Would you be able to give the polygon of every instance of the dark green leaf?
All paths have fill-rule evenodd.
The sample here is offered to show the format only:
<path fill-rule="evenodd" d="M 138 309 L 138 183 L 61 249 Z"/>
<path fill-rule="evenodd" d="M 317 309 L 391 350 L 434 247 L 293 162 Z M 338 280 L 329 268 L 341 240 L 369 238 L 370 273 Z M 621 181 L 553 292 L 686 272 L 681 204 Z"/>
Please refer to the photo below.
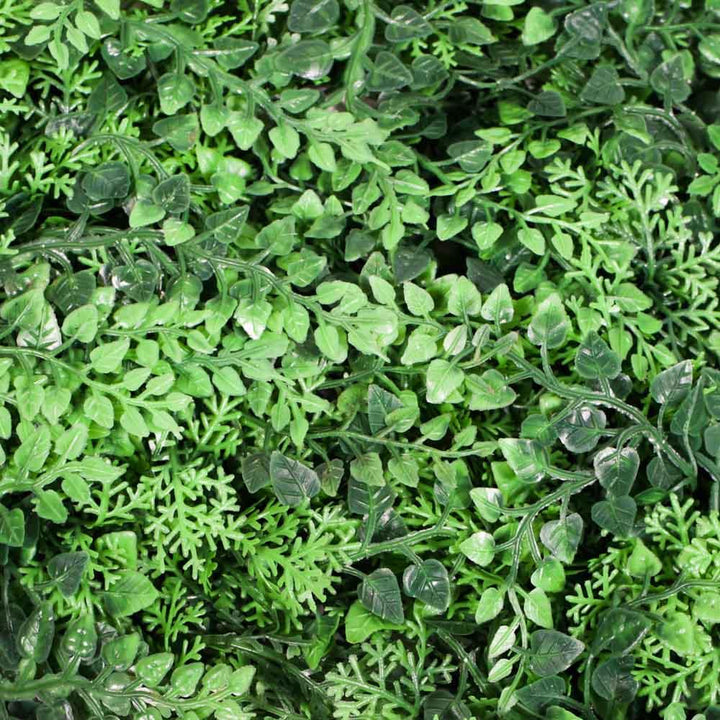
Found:
<path fill-rule="evenodd" d="M 607 530 L 615 536 L 621 538 L 627 537 L 634 523 L 637 508 L 634 500 L 628 496 L 616 496 L 594 504 L 591 511 L 592 519 L 603 529 Z"/>
<path fill-rule="evenodd" d="M 606 416 L 603 411 L 591 405 L 584 405 L 568 414 L 558 425 L 558 434 L 561 441 L 570 452 L 577 453 L 587 452 L 593 450 L 603 435 L 606 424 Z"/>
<path fill-rule="evenodd" d="M 159 183 L 153 190 L 153 199 L 154 203 L 163 208 L 166 212 L 176 214 L 184 212 L 188 209 L 190 202 L 190 182 L 186 174 L 179 174 L 166 179 Z"/>
<path fill-rule="evenodd" d="M 543 678 L 555 675 L 565 670 L 572 665 L 583 651 L 585 647 L 584 643 L 578 640 L 558 631 L 545 629 L 534 631 L 530 637 L 530 651 L 529 664 L 532 671 Z"/>
<path fill-rule="evenodd" d="M 293 507 L 300 505 L 305 499 L 314 497 L 320 491 L 320 481 L 315 471 L 299 462 L 289 458 L 274 450 L 270 458 L 269 473 L 273 489 L 279 501 L 284 504 Z"/>
<path fill-rule="evenodd" d="M 247 456 L 242 461 L 242 474 L 243 480 L 249 492 L 254 493 L 270 484 L 270 456 L 264 452 L 258 452 Z"/>
<path fill-rule="evenodd" d="M 528 105 L 528 110 L 534 114 L 543 117 L 560 118 L 566 116 L 567 112 L 565 104 L 561 95 L 557 91 L 548 90 L 540 93 L 532 99 Z"/>
<path fill-rule="evenodd" d="M 412 39 L 425 37 L 431 33 L 432 29 L 428 22 L 414 9 L 407 5 L 398 5 L 393 8 L 389 22 L 385 28 L 385 38 L 390 42 L 403 42 Z"/>
<path fill-rule="evenodd" d="M 437 610 L 443 611 L 448 608 L 450 601 L 450 585 L 447 571 L 440 561 L 432 559 L 424 561 L 418 565 L 414 564 L 407 567 L 403 576 L 403 585 L 406 593 L 411 597 L 418 599 Z"/>
<path fill-rule="evenodd" d="M 581 93 L 581 97 L 584 102 L 595 104 L 617 105 L 623 102 L 625 98 L 625 93 L 620 81 L 618 73 L 614 67 L 604 65 L 596 68 Z"/>
<path fill-rule="evenodd" d="M 525 707 L 535 712 L 538 712 L 548 705 L 556 702 L 564 696 L 566 691 L 565 682 L 559 677 L 552 676 L 543 678 L 518 689 L 515 694 L 519 702 Z"/>
<path fill-rule="evenodd" d="M 596 693 L 606 700 L 623 705 L 629 704 L 634 698 L 638 690 L 638 683 L 632 675 L 633 663 L 631 658 L 626 657 L 617 659 L 613 658 L 598 665 L 593 672 L 591 682 Z"/>
<path fill-rule="evenodd" d="M 386 425 L 386 416 L 403 405 L 397 397 L 377 385 L 371 384 L 368 389 L 368 419 L 372 433 L 377 435 Z"/>
<path fill-rule="evenodd" d="M 654 90 L 665 98 L 666 101 L 673 104 L 678 104 L 684 102 L 689 96 L 691 91 L 690 86 L 685 77 L 683 62 L 681 56 L 677 54 L 659 65 L 652 73 L 650 77 L 650 82 Z"/>
<path fill-rule="evenodd" d="M 77 591 L 80 585 L 85 568 L 89 560 L 88 554 L 83 551 L 59 554 L 53 557 L 48 564 L 48 573 L 51 578 L 57 585 L 61 593 L 65 597 L 72 597 Z"/>
<path fill-rule="evenodd" d="M 597 379 L 602 378 L 613 379 L 620 373 L 621 367 L 620 358 L 594 330 L 586 335 L 577 352 L 575 359 L 575 367 L 580 376 L 587 379 Z"/>
<path fill-rule="evenodd" d="M 89 198 L 93 200 L 122 199 L 128 195 L 130 187 L 130 176 L 127 166 L 120 162 L 108 162 L 88 170 L 83 177 L 82 184 L 83 189 Z"/>
<path fill-rule="evenodd" d="M 598 452 L 594 458 L 594 464 L 595 474 L 602 486 L 612 495 L 628 495 L 633 485 L 639 469 L 640 460 L 637 452 L 634 448 L 626 447 L 620 449 L 609 447 Z"/>
<path fill-rule="evenodd" d="M 675 365 L 659 373 L 653 380 L 650 387 L 650 391 L 653 398 L 658 403 L 670 405 L 675 405 L 683 399 L 691 387 L 692 381 L 692 361 L 686 360 Z"/>
<path fill-rule="evenodd" d="M 378 91 L 384 91 L 397 90 L 411 84 L 413 80 L 412 74 L 397 56 L 384 50 L 379 52 L 375 59 L 372 71 L 368 80 L 368 86 L 371 90 Z"/>
<path fill-rule="evenodd" d="M 359 591 L 359 599 L 366 608 L 382 619 L 394 623 L 403 623 L 404 615 L 400 590 L 397 580 L 392 571 L 386 568 L 380 568 L 365 577 Z"/>

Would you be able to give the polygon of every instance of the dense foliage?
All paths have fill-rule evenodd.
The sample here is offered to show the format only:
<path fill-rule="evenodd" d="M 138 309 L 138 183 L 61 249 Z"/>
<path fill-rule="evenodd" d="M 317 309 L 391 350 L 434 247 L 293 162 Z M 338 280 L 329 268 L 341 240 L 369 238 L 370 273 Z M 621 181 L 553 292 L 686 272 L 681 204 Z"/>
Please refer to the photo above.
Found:
<path fill-rule="evenodd" d="M 152 0 L 0 0 L 0 719 L 130 718 L 372 720 L 719 718 L 720 714 L 720 387 L 719 218 L 720 201 L 720 2 L 713 0 Z"/>

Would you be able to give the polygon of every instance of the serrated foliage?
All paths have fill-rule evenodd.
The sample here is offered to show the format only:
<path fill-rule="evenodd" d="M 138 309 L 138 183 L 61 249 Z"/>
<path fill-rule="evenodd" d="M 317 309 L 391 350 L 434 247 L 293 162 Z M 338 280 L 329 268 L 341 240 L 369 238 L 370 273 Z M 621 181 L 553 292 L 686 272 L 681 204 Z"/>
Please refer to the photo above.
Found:
<path fill-rule="evenodd" d="M 663 714 L 664 720 L 712 719 L 717 713 L 720 538 L 720 307 L 719 303 L 720 125 L 716 123 L 720 49 L 717 1 L 621 0 L 609 2 L 314 0 L 0 0 L 0 560 L 0 700 L 3 718 L 419 719 L 524 718 L 611 720 Z"/>

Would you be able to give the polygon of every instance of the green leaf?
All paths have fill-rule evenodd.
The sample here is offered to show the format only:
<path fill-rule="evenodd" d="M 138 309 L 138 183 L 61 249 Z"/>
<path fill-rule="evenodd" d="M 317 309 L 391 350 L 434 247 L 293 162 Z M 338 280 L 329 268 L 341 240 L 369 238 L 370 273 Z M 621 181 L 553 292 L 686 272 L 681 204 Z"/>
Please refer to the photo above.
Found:
<path fill-rule="evenodd" d="M 162 681 L 170 670 L 174 662 L 174 654 L 167 652 L 148 655 L 138 660 L 135 664 L 135 672 L 145 685 L 152 688 L 157 687 Z"/>
<path fill-rule="evenodd" d="M 571 513 L 558 520 L 546 522 L 541 529 L 539 538 L 557 560 L 567 564 L 572 563 L 582 537 L 583 529 L 583 519 L 578 513 Z"/>
<path fill-rule="evenodd" d="M 288 27 L 291 32 L 304 33 L 316 33 L 325 32 L 338 23 L 340 11 L 337 0 L 292 0 L 288 21 Z"/>
<path fill-rule="evenodd" d="M 403 285 L 403 294 L 405 302 L 411 314 L 420 317 L 425 317 L 431 313 L 434 308 L 434 302 L 432 297 L 427 291 L 411 282 L 405 282 Z"/>
<path fill-rule="evenodd" d="M 555 23 L 551 15 L 547 13 L 541 7 L 531 7 L 525 18 L 522 33 L 522 43 L 527 46 L 531 46 L 539 44 L 547 40 L 553 36 L 555 32 Z"/>
<path fill-rule="evenodd" d="M 328 74 L 333 66 L 334 58 L 330 47 L 324 40 L 318 39 L 302 40 L 282 51 L 276 58 L 276 65 L 279 70 L 299 76 L 309 80 L 317 80 Z"/>
<path fill-rule="evenodd" d="M 663 62 L 655 68 L 650 76 L 650 83 L 653 89 L 659 94 L 668 102 L 674 104 L 678 104 L 684 102 L 690 95 L 690 85 L 685 77 L 685 73 L 681 56 L 677 54 Z"/>
<path fill-rule="evenodd" d="M 370 90 L 383 92 L 400 89 L 411 84 L 413 79 L 410 71 L 397 56 L 392 53 L 382 49 L 375 58 L 370 76 L 367 82 Z"/>
<path fill-rule="evenodd" d="M 191 149 L 195 144 L 198 138 L 200 129 L 197 115 L 193 113 L 185 115 L 177 115 L 159 120 L 153 124 L 153 133 L 164 140 L 174 149 L 179 152 L 185 152 Z"/>
<path fill-rule="evenodd" d="M 606 416 L 604 412 L 592 405 L 582 405 L 567 415 L 558 425 L 558 435 L 561 441 L 570 452 L 577 453 L 587 452 L 594 449 L 603 436 L 606 425 Z"/>
<path fill-rule="evenodd" d="M 466 388 L 470 393 L 470 410 L 479 411 L 485 411 L 499 409 L 512 404 L 516 397 L 516 392 L 508 385 L 504 376 L 498 370 L 490 369 L 479 375 L 469 375 L 465 378 Z"/>
<path fill-rule="evenodd" d="M 429 559 L 418 564 L 414 564 L 407 567 L 403 575 L 403 583 L 406 594 L 423 602 L 436 610 L 443 611 L 447 610 L 450 602 L 450 585 L 447 571 L 440 561 Z"/>
<path fill-rule="evenodd" d="M 537 441 L 525 439 L 501 438 L 498 442 L 499 447 L 505 459 L 520 480 L 533 483 L 538 482 L 545 476 L 547 464 L 543 448 Z"/>
<path fill-rule="evenodd" d="M 692 384 L 693 372 L 691 360 L 685 360 L 657 374 L 651 383 L 650 392 L 654 400 L 660 404 L 672 406 L 678 404 L 688 393 Z"/>
<path fill-rule="evenodd" d="M 465 277 L 460 277 L 451 285 L 447 303 L 448 310 L 451 314 L 461 318 L 466 318 L 480 314 L 482 303 L 480 293 L 472 281 Z"/>
<path fill-rule="evenodd" d="M 190 185 L 189 178 L 184 174 L 180 174 L 168 178 L 160 182 L 153 190 L 152 196 L 154 204 L 160 207 L 166 212 L 174 214 L 179 214 L 184 212 L 189 208 L 190 202 Z"/>
<path fill-rule="evenodd" d="M 109 342 L 103 345 L 99 345 L 91 351 L 90 356 L 91 366 L 96 372 L 104 374 L 115 373 L 119 371 L 130 346 L 130 342 L 128 338 L 123 338 L 119 340 Z"/>
<path fill-rule="evenodd" d="M 668 615 L 665 620 L 657 628 L 657 636 L 664 645 L 682 657 L 696 654 L 696 636 L 697 634 L 695 622 L 687 615 L 683 613 L 677 612 Z"/>
<path fill-rule="evenodd" d="M 503 283 L 497 285 L 486 299 L 482 307 L 481 312 L 482 318 L 489 322 L 493 322 L 499 325 L 509 322 L 513 319 L 514 313 L 514 309 L 508 286 Z"/>
<path fill-rule="evenodd" d="M 314 497 L 320 490 L 320 481 L 315 471 L 299 462 L 286 457 L 275 450 L 271 455 L 269 466 L 269 474 L 274 492 L 280 502 L 291 507 L 298 507 L 305 499 Z"/>
<path fill-rule="evenodd" d="M 634 523 L 637 508 L 634 500 L 628 496 L 615 496 L 606 500 L 595 503 L 592 507 L 591 514 L 595 523 L 615 536 L 621 538 L 627 537 Z"/>
<path fill-rule="evenodd" d="M 464 372 L 458 367 L 445 360 L 434 359 L 428 367 L 426 377 L 427 389 L 426 400 L 432 404 L 440 404 L 446 402 L 460 387 L 463 383 L 464 379 Z"/>
<path fill-rule="evenodd" d="M 396 5 L 393 9 L 388 22 L 385 28 L 385 39 L 389 42 L 404 42 L 412 39 L 425 37 L 431 33 L 432 29 L 429 23 L 414 9 L 407 5 Z"/>
<path fill-rule="evenodd" d="M 25 539 L 25 521 L 22 509 L 18 508 L 14 508 L 8 511 L 4 506 L 0 505 L 0 544 L 7 545 L 11 547 L 22 547 Z"/>
<path fill-rule="evenodd" d="M 16 638 L 17 648 L 21 656 L 38 664 L 44 663 L 49 657 L 55 633 L 55 619 L 52 605 L 46 601 L 35 608 L 19 627 Z"/>
<path fill-rule="evenodd" d="M 100 39 L 102 35 L 100 24 L 96 16 L 88 11 L 84 10 L 78 12 L 75 17 L 75 22 L 78 29 L 92 39 Z"/>
<path fill-rule="evenodd" d="M 595 474 L 601 484 L 611 495 L 628 495 L 633 485 L 639 469 L 640 459 L 636 449 L 629 447 L 620 448 L 608 447 L 597 453 L 593 459 Z"/>
<path fill-rule="evenodd" d="M 135 570 L 124 570 L 117 573 L 117 578 L 110 587 L 103 595 L 106 611 L 113 617 L 126 617 L 134 614 L 152 605 L 158 597 L 158 593 L 148 578 Z"/>
<path fill-rule="evenodd" d="M 345 618 L 345 636 L 348 643 L 355 644 L 361 644 L 379 630 L 392 629 L 399 629 L 403 626 L 396 625 L 388 622 L 381 619 L 363 605 L 360 601 L 355 601 L 350 607 Z"/>
<path fill-rule="evenodd" d="M 300 137 L 296 130 L 289 124 L 283 123 L 270 130 L 268 135 L 274 147 L 281 156 L 287 159 L 292 159 L 297 155 L 300 145 Z"/>
<path fill-rule="evenodd" d="M 31 9 L 29 14 L 32 19 L 39 20 L 55 20 L 62 13 L 62 6 L 56 2 L 41 2 Z"/>
<path fill-rule="evenodd" d="M 634 547 L 627 564 L 627 571 L 630 576 L 641 578 L 652 577 L 658 574 L 662 571 L 662 562 L 640 539 L 636 539 Z"/>
<path fill-rule="evenodd" d="M 570 325 L 561 300 L 557 294 L 552 294 L 539 305 L 528 328 L 528 337 L 533 344 L 544 346 L 548 349 L 554 349 L 562 346 L 566 340 Z"/>
<path fill-rule="evenodd" d="M 82 187 L 88 197 L 94 200 L 117 199 L 125 198 L 128 194 L 130 189 L 130 176 L 127 166 L 120 162 L 107 162 L 88 170 L 85 174 L 82 181 Z"/>
<path fill-rule="evenodd" d="M 495 632 L 488 647 L 488 659 L 492 659 L 501 655 L 507 652 L 515 645 L 516 637 L 516 626 L 500 625 Z"/>
<path fill-rule="evenodd" d="M 625 92 L 621 84 L 617 70 L 613 67 L 608 65 L 602 65 L 594 69 L 593 73 L 581 93 L 581 98 L 584 102 L 589 103 L 605 105 L 617 105 L 623 102 L 625 98 Z"/>
<path fill-rule="evenodd" d="M 171 12 L 175 14 L 181 20 L 186 23 L 194 25 L 202 22 L 207 16 L 210 8 L 208 0 L 172 0 L 170 7 Z"/>
<path fill-rule="evenodd" d="M 127 80 L 137 76 L 145 70 L 146 66 L 146 60 L 144 55 L 134 55 L 128 52 L 121 42 L 115 38 L 109 38 L 103 43 L 102 50 L 102 55 L 106 64 L 119 80 Z"/>
<path fill-rule="evenodd" d="M 540 588 L 535 588 L 529 592 L 525 600 L 523 609 L 526 616 L 530 621 L 543 628 L 552 628 L 553 624 L 552 611 L 550 601 L 545 592 Z"/>
<path fill-rule="evenodd" d="M 86 567 L 89 560 L 89 555 L 83 551 L 78 551 L 59 554 L 53 557 L 48 564 L 48 573 L 50 577 L 55 583 L 63 596 L 67 598 L 72 597 L 78 590 Z"/>
<path fill-rule="evenodd" d="M 24 41 L 27 46 L 32 46 L 41 44 L 47 41 L 50 36 L 51 26 L 47 25 L 34 25 L 25 37 Z"/>
<path fill-rule="evenodd" d="M 68 513 L 59 494 L 54 490 L 42 490 L 36 494 L 36 511 L 39 517 L 57 524 L 64 524 L 68 518 Z"/>
<path fill-rule="evenodd" d="M 22 60 L 16 59 L 11 59 L 0 62 L 0 88 L 17 98 L 22 98 L 25 94 L 30 76 L 30 67 L 28 63 Z"/>
<path fill-rule="evenodd" d="M 712 624 L 720 623 L 720 593 L 714 590 L 700 592 L 696 597 L 692 606 L 692 617 L 705 623 Z"/>
<path fill-rule="evenodd" d="M 560 592 L 564 589 L 566 581 L 566 576 L 563 566 L 559 560 L 551 558 L 543 561 L 531 575 L 531 581 L 534 586 L 543 590 L 549 593 L 556 593 Z"/>
<path fill-rule="evenodd" d="M 483 591 L 477 606 L 475 616 L 475 623 L 480 624 L 488 622 L 498 616 L 502 610 L 504 603 L 504 596 L 502 592 L 493 586 Z"/>
<path fill-rule="evenodd" d="M 529 666 L 534 673 L 542 677 L 549 677 L 564 671 L 574 663 L 585 648 L 584 643 L 556 630 L 543 629 L 533 632 L 530 637 L 530 647 Z"/>
<path fill-rule="evenodd" d="M 502 226 L 494 222 L 488 222 L 482 221 L 473 224 L 471 231 L 473 237 L 480 251 L 484 251 L 493 247 L 497 241 L 503 235 L 503 230 Z"/>
<path fill-rule="evenodd" d="M 495 555 L 495 541 L 492 535 L 483 531 L 478 531 L 461 543 L 459 547 L 460 551 L 473 562 L 481 566 L 488 566 L 492 561 Z"/>
<path fill-rule="evenodd" d="M 619 357 L 594 330 L 586 335 L 578 349 L 575 359 L 575 368 L 580 376 L 587 379 L 614 379 L 621 372 L 621 362 Z"/>
<path fill-rule="evenodd" d="M 545 251 L 545 239 L 540 229 L 524 227 L 518 231 L 518 238 L 523 245 L 536 255 L 543 255 Z"/>
<path fill-rule="evenodd" d="M 95 4 L 113 20 L 120 20 L 120 0 L 94 0 Z"/>
<path fill-rule="evenodd" d="M 256 53 L 259 47 L 258 43 L 245 39 L 230 37 L 220 37 L 214 43 L 214 52 L 212 53 L 218 64 L 226 71 L 238 68 L 245 64 L 246 61 Z"/>
<path fill-rule="evenodd" d="M 380 618 L 395 624 L 404 623 L 404 615 L 400 590 L 397 580 L 392 571 L 386 568 L 379 568 L 364 578 L 358 593 L 359 599 L 363 606 Z"/>

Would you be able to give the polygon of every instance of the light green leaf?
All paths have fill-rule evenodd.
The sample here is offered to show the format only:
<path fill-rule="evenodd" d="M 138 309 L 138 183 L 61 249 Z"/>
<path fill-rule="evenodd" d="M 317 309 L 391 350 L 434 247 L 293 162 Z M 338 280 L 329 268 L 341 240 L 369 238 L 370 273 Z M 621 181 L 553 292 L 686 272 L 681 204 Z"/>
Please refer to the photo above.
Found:
<path fill-rule="evenodd" d="M 103 595 L 106 609 L 111 617 L 126 617 L 134 614 L 152 605 L 158 597 L 158 593 L 148 578 L 135 570 L 122 570 L 117 574 L 117 578 L 110 587 Z"/>
<path fill-rule="evenodd" d="M 557 294 L 552 294 L 539 305 L 528 328 L 528 337 L 533 344 L 546 346 L 549 350 L 560 347 L 565 343 L 570 326 L 566 313 L 561 300 Z"/>
<path fill-rule="evenodd" d="M 429 403 L 434 404 L 440 404 L 445 402 L 451 397 L 454 392 L 460 388 L 464 380 L 464 372 L 458 367 L 445 360 L 439 359 L 435 359 L 429 364 L 426 376 L 427 390 L 426 398 Z"/>
<path fill-rule="evenodd" d="M 490 369 L 479 375 L 466 375 L 466 388 L 470 394 L 470 410 L 481 411 L 495 410 L 512 404 L 516 397 L 516 392 L 508 385 L 504 376 L 498 370 Z"/>
<path fill-rule="evenodd" d="M 525 439 L 501 438 L 498 442 L 499 447 L 505 459 L 521 481 L 536 483 L 542 480 L 546 473 L 547 462 L 543 448 L 537 441 Z"/>
<path fill-rule="evenodd" d="M 478 531 L 461 543 L 459 547 L 460 551 L 473 562 L 481 566 L 486 566 L 491 563 L 495 555 L 495 541 L 492 535 L 483 531 Z"/>

